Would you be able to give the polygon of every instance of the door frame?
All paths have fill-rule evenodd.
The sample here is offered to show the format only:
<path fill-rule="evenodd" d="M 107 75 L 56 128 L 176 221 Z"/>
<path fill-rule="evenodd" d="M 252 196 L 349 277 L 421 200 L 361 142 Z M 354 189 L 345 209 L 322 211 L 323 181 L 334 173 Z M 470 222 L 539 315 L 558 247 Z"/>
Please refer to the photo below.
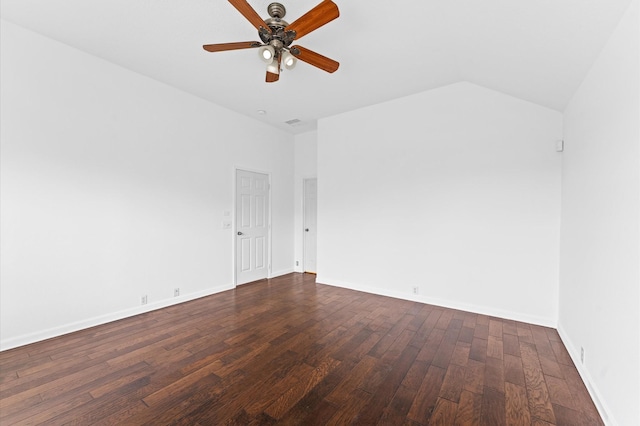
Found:
<path fill-rule="evenodd" d="M 302 183 L 302 249 L 302 269 L 303 273 L 306 272 L 306 268 L 307 246 L 306 242 L 307 234 L 305 231 L 306 225 L 306 213 L 307 209 L 306 196 L 307 189 L 306 188 L 306 182 L 310 180 L 316 180 L 316 227 L 317 225 L 317 183 L 318 179 L 317 176 L 309 176 L 303 178 Z M 316 232 L 316 270 L 317 268 L 317 230 Z M 317 271 L 313 271 L 313 273 L 317 274 Z"/>
<path fill-rule="evenodd" d="M 239 170 L 247 172 L 265 174 L 268 179 L 268 189 L 267 194 L 268 198 L 267 221 L 268 230 L 267 231 L 268 240 L 267 247 L 267 260 L 268 264 L 267 271 L 267 278 L 272 278 L 272 225 L 271 221 L 272 215 L 272 207 L 271 186 L 272 176 L 270 172 L 241 166 L 235 166 L 233 169 L 233 189 L 232 193 L 233 205 L 233 241 L 232 246 L 233 266 L 233 284 L 236 289 L 238 285 L 237 280 L 237 267 L 238 263 L 237 250 L 238 239 L 236 237 L 238 232 L 236 219 L 237 215 L 237 188 L 238 182 L 237 175 Z"/>

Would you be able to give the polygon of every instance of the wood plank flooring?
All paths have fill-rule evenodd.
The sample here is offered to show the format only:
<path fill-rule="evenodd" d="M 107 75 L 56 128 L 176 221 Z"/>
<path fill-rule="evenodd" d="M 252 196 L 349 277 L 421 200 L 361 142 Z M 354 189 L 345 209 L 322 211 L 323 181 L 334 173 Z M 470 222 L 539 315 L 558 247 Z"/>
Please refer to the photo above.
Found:
<path fill-rule="evenodd" d="M 180 425 L 349 425 L 599 425 L 603 424 L 555 329 L 316 284 L 315 275 L 293 274 L 245 285 L 234 290 L 0 353 L 0 424 L 153 425 L 175 424 Z"/>

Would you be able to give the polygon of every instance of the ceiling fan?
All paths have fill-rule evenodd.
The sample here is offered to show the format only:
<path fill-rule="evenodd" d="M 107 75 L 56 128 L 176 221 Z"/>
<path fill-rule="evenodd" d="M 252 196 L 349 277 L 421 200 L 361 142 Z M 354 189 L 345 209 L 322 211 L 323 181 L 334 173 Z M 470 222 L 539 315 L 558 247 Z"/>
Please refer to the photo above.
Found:
<path fill-rule="evenodd" d="M 307 63 L 330 73 L 335 72 L 339 66 L 338 62 L 301 46 L 291 44 L 296 40 L 339 17 L 339 10 L 336 4 L 329 0 L 324 0 L 305 14 L 290 24 L 283 20 L 286 13 L 285 7 L 279 3 L 272 3 L 267 7 L 270 18 L 263 20 L 246 0 L 228 0 L 258 31 L 258 35 L 262 42 L 253 41 L 202 45 L 207 52 L 214 52 L 253 48 L 259 48 L 260 57 L 267 63 L 266 82 L 274 82 L 279 80 L 281 65 L 290 70 L 294 67 L 297 59 Z"/>

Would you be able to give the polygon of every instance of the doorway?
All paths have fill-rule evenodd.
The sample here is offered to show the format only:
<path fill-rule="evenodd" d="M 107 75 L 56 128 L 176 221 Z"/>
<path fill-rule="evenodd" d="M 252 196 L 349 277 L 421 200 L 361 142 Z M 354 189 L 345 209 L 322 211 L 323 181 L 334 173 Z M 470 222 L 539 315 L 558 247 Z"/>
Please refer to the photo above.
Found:
<path fill-rule="evenodd" d="M 269 176 L 265 174 L 237 169 L 236 174 L 236 206 L 235 210 L 236 236 L 236 249 L 235 264 L 236 286 L 261 279 L 268 278 L 270 266 L 270 246 L 269 242 L 270 216 L 269 211 L 270 193 Z"/>
<path fill-rule="evenodd" d="M 304 179 L 303 196 L 303 225 L 304 229 L 303 236 L 303 270 L 307 273 L 317 273 L 317 262 L 316 258 L 317 248 L 317 178 Z"/>

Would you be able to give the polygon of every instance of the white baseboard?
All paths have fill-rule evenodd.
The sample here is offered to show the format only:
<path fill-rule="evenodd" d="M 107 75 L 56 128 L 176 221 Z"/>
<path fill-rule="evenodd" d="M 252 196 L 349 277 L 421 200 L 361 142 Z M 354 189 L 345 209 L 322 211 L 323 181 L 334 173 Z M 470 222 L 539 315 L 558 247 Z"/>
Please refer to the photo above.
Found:
<path fill-rule="evenodd" d="M 557 324 L 556 320 L 552 318 L 539 317 L 506 310 L 502 310 L 491 307 L 467 304 L 459 301 L 433 298 L 427 296 L 410 294 L 361 285 L 324 277 L 325 276 L 318 276 L 316 282 L 322 284 L 330 285 L 383 296 L 429 304 L 447 308 L 465 311 L 490 316 L 533 324 L 552 328 L 556 328 Z"/>
<path fill-rule="evenodd" d="M 3 351 L 59 336 L 81 330 L 115 321 L 159 309 L 193 300 L 235 288 L 232 284 L 212 288 L 202 291 L 162 300 L 144 305 L 138 306 L 115 312 L 71 323 L 32 333 L 3 340 L 0 340 L 0 351 Z"/>
<path fill-rule="evenodd" d="M 454 301 L 430 298 L 419 295 L 413 295 L 350 283 L 343 281 L 318 276 L 316 282 L 318 283 L 340 287 L 373 294 L 429 304 L 454 309 L 523 322 L 552 328 L 556 328 L 590 395 L 606 426 L 619 426 L 603 399 L 598 389 L 593 383 L 590 373 L 580 362 L 580 354 L 560 324 L 551 319 L 532 316 L 515 312 L 480 306 L 467 304 Z"/>
<path fill-rule="evenodd" d="M 580 351 L 571 340 L 560 323 L 557 328 L 560 337 L 579 373 L 602 419 L 607 426 L 618 426 L 619 424 L 615 419 L 611 411 L 606 404 L 593 380 L 587 368 L 580 362 Z"/>
<path fill-rule="evenodd" d="M 0 351 L 3 351 L 63 335 L 137 315 L 204 297 L 224 291 L 230 290 L 236 287 L 232 284 L 220 286 L 203 291 L 170 298 L 150 303 L 146 305 L 138 306 L 115 312 L 66 324 L 48 329 L 7 339 L 0 339 Z M 296 271 L 292 268 L 272 272 L 271 278 L 289 274 Z"/>
<path fill-rule="evenodd" d="M 297 272 L 293 269 L 295 268 L 287 268 L 289 269 L 285 269 L 277 271 L 272 271 L 270 278 L 274 278 L 292 273 Z"/>

